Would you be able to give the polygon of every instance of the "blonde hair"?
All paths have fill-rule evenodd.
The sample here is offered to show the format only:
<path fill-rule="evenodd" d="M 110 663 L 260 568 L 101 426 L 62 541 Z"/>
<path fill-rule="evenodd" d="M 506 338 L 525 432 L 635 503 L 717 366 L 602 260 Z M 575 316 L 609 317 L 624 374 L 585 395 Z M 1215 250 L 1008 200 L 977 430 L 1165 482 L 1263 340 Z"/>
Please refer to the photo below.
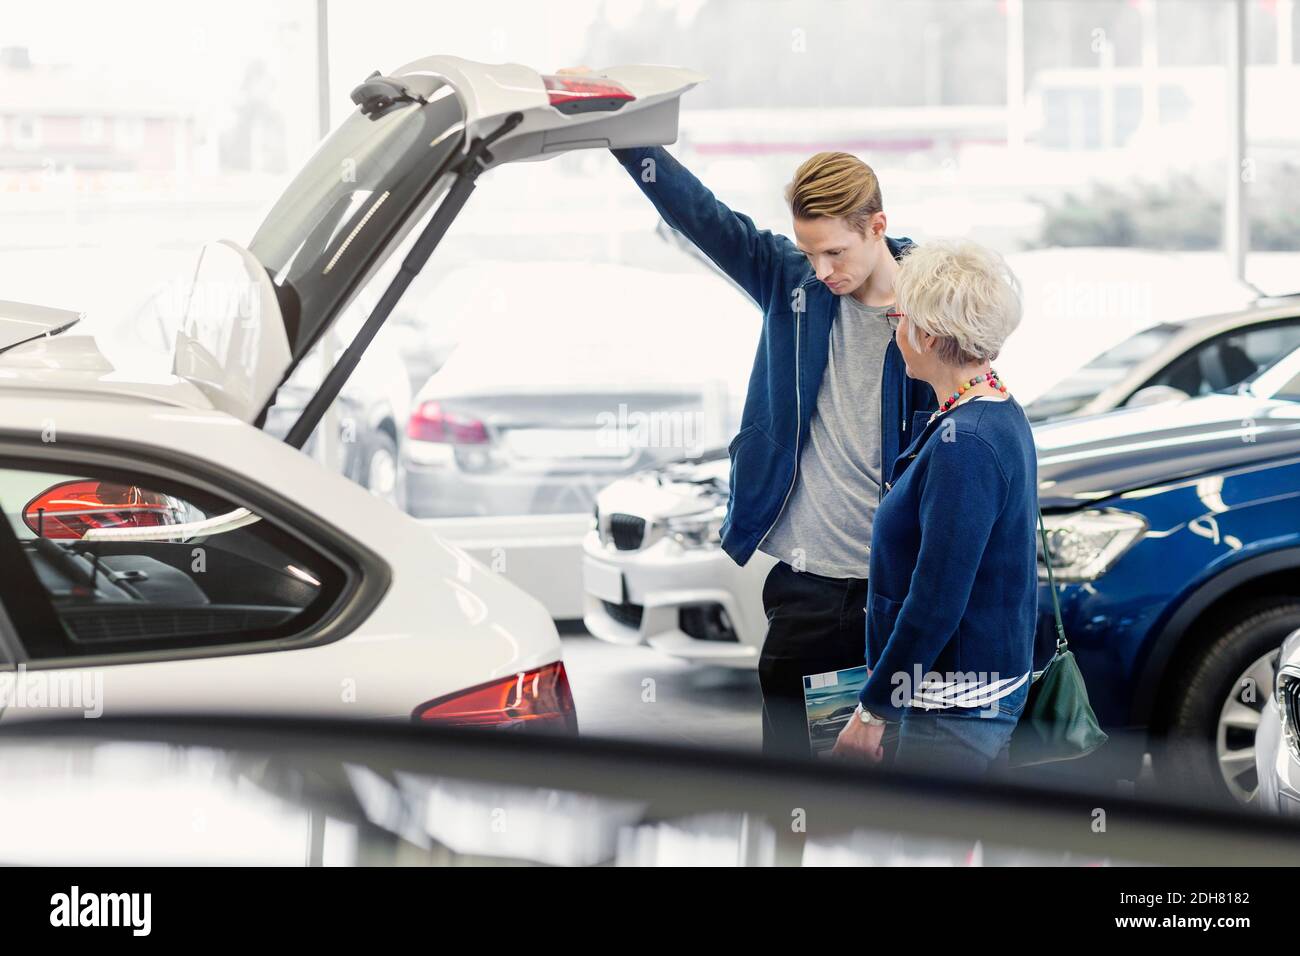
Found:
<path fill-rule="evenodd" d="M 801 164 L 785 190 L 785 198 L 795 219 L 808 219 L 824 217 L 845 219 L 856 231 L 865 236 L 871 216 L 883 210 L 879 181 L 870 166 L 850 154 L 842 152 L 819 152 Z"/>
<path fill-rule="evenodd" d="M 988 362 L 997 357 L 1006 339 L 1018 326 L 1022 313 L 1019 282 L 1000 253 L 969 240 L 932 240 L 912 248 L 903 259 L 895 281 L 895 292 L 899 310 L 907 316 L 909 341 L 914 348 L 920 350 L 919 333 L 937 336 L 936 356 L 948 365 L 961 366 Z"/>

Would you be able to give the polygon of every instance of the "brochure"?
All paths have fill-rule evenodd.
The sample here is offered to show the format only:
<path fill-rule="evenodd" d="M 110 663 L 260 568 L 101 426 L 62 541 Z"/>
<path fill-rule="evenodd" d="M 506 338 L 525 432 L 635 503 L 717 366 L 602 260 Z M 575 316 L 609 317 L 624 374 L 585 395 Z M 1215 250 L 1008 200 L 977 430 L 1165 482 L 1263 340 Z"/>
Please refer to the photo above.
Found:
<path fill-rule="evenodd" d="M 868 667 L 860 666 L 824 673 L 803 676 L 804 695 L 810 745 L 814 756 L 822 756 L 829 753 L 839 734 L 856 710 L 859 695 L 868 678 Z"/>

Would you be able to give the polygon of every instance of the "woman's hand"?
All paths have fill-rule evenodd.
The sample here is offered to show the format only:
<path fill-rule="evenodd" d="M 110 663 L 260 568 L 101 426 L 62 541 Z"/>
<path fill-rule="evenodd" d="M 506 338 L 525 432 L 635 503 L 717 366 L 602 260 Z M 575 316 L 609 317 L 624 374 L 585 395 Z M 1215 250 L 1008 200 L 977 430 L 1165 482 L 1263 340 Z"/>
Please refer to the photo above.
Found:
<path fill-rule="evenodd" d="M 833 757 L 876 764 L 883 760 L 884 754 L 882 743 L 885 725 L 881 724 L 869 725 L 862 722 L 855 714 L 841 731 L 831 752 Z"/>

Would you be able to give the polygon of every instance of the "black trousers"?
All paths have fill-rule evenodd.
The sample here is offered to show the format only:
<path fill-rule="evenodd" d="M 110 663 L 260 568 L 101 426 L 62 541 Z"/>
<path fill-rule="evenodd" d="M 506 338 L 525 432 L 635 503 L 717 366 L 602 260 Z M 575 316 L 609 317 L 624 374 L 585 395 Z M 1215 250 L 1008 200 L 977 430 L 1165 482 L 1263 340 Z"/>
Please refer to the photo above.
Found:
<path fill-rule="evenodd" d="M 774 756 L 811 756 L 804 699 L 803 676 L 861 666 L 865 663 L 865 624 L 866 580 L 832 578 L 794 569 L 780 561 L 770 571 L 763 588 L 763 602 L 769 626 L 760 657 L 759 673 L 763 699 L 763 753 Z"/>

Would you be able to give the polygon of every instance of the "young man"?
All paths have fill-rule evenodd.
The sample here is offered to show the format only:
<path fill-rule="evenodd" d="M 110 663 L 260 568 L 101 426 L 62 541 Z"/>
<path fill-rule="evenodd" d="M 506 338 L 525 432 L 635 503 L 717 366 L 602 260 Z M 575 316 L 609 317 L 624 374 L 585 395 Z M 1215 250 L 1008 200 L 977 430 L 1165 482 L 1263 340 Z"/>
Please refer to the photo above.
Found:
<path fill-rule="evenodd" d="M 893 337 L 893 277 L 910 240 L 887 238 L 879 186 L 870 167 L 847 153 L 818 153 L 800 165 L 785 194 L 793 217 L 794 240 L 756 227 L 750 218 L 728 208 L 662 147 L 612 151 L 669 225 L 681 232 L 754 300 L 763 313 L 763 324 L 739 431 L 731 443 L 731 496 L 721 532 L 723 550 L 742 566 L 757 548 L 779 559 L 765 582 L 763 597 L 769 625 L 758 668 L 763 694 L 763 747 L 770 754 L 806 755 L 810 752 L 803 698 L 803 676 L 864 664 L 866 581 L 873 517 L 881 496 L 882 466 L 891 464 L 906 444 L 912 414 L 936 408 L 933 391 L 909 377 Z"/>

